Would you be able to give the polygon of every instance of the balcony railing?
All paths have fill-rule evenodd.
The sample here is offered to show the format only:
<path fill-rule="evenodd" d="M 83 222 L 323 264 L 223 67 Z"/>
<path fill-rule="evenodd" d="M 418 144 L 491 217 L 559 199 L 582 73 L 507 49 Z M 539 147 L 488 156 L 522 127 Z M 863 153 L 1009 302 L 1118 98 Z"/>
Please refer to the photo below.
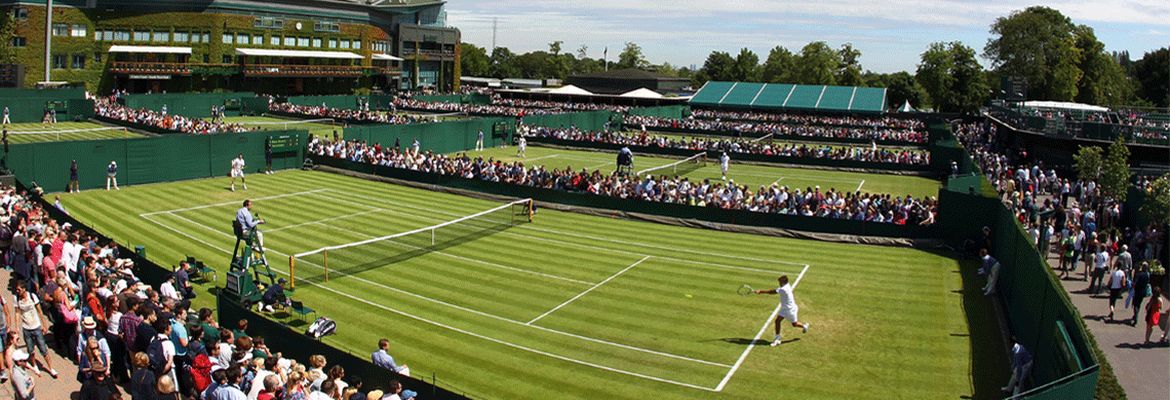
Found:
<path fill-rule="evenodd" d="M 268 64 L 251 64 L 242 66 L 243 75 L 250 76 L 295 77 L 359 77 L 363 75 L 367 67 L 359 66 L 327 65 L 290 65 Z"/>
<path fill-rule="evenodd" d="M 191 64 L 185 63 L 163 62 L 132 62 L 114 61 L 109 69 L 114 73 L 131 74 L 163 74 L 190 75 L 191 71 Z"/>
<path fill-rule="evenodd" d="M 447 51 L 449 50 L 426 49 L 418 50 L 414 49 L 404 48 L 402 51 L 403 56 L 412 56 L 418 54 L 426 56 L 451 57 L 455 57 L 455 53 L 453 50 Z"/>
<path fill-rule="evenodd" d="M 401 76 L 401 71 L 399 67 L 376 66 L 372 67 L 345 65 L 307 65 L 285 64 L 221 64 L 154 62 L 134 62 L 116 61 L 111 64 L 110 70 L 114 73 L 127 74 L 158 75 L 203 75 L 207 74 L 216 75 L 234 75 L 242 73 L 246 76 L 267 77 L 358 77 L 370 75 L 384 75 Z"/>

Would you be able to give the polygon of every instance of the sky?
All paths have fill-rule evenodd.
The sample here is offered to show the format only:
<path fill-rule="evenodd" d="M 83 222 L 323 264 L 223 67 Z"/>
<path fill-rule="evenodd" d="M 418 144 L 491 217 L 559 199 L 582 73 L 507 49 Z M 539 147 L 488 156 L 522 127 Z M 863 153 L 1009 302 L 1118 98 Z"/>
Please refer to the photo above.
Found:
<path fill-rule="evenodd" d="M 549 42 L 564 40 L 563 51 L 575 53 L 584 44 L 588 57 L 600 57 L 607 46 L 610 60 L 615 60 L 626 42 L 639 43 L 650 63 L 701 67 L 710 51 L 728 51 L 734 56 L 744 46 L 765 59 L 769 50 L 778 44 L 796 52 L 810 41 L 824 41 L 834 48 L 848 42 L 862 52 L 861 62 L 864 69 L 883 73 L 915 70 L 921 54 L 931 42 L 959 40 L 980 53 L 990 36 L 989 28 L 996 18 L 1033 5 L 1043 5 L 1057 9 L 1077 23 L 1091 26 L 1108 51 L 1128 50 L 1135 60 L 1147 52 L 1170 45 L 1170 0 L 1108 0 L 1086 1 L 1061 0 L 1038 3 L 1016 0 L 820 0 L 796 2 L 785 0 L 493 0 L 446 0 L 447 24 L 461 29 L 463 41 L 491 49 L 493 37 L 493 20 L 498 21 L 496 44 L 518 53 L 548 49 Z"/>

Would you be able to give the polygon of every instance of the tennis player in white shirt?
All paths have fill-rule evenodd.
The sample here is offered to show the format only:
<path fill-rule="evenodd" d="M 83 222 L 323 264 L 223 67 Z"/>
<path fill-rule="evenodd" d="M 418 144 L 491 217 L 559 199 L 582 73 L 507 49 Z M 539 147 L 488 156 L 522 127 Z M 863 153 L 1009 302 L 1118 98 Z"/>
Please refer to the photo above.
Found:
<path fill-rule="evenodd" d="M 728 180 L 727 176 L 729 165 L 730 158 L 726 152 L 722 152 L 720 159 L 720 166 L 722 174 L 722 180 Z"/>
<path fill-rule="evenodd" d="M 231 176 L 231 191 L 235 191 L 235 184 L 236 178 L 239 178 L 243 186 L 243 190 L 247 191 L 246 181 L 244 175 L 245 161 L 242 153 L 232 160 L 231 165 L 230 178 Z"/>
<path fill-rule="evenodd" d="M 791 326 L 801 328 L 803 333 L 807 333 L 809 331 L 811 324 L 806 322 L 799 322 L 798 315 L 799 309 L 795 301 L 793 292 L 793 288 L 789 283 L 789 279 L 787 275 L 783 275 L 778 278 L 779 287 L 775 289 L 763 290 L 756 290 L 755 294 L 778 294 L 780 302 L 780 310 L 776 318 L 774 327 L 775 335 L 774 339 L 771 344 L 772 347 L 780 346 L 782 340 L 781 329 L 783 320 L 787 319 L 791 321 Z"/>

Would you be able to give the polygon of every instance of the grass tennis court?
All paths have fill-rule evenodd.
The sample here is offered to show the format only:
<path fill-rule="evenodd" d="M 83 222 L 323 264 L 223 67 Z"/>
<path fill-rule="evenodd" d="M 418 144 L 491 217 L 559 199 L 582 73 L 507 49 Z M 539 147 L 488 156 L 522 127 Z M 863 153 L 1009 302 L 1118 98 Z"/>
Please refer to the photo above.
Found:
<path fill-rule="evenodd" d="M 92 122 L 60 122 L 55 124 L 43 125 L 38 122 L 9 124 L 5 126 L 9 133 L 9 140 L 11 144 L 63 141 L 114 139 L 137 137 L 142 136 L 129 131 L 123 127 L 104 125 Z"/>
<path fill-rule="evenodd" d="M 230 123 L 238 123 L 247 127 L 258 127 L 263 130 L 307 129 L 311 134 L 331 137 L 335 130 L 339 136 L 343 136 L 343 128 L 342 124 L 333 122 L 301 122 L 301 120 L 290 118 L 282 118 L 263 116 L 237 116 L 233 117 L 225 117 L 224 120 Z"/>
<path fill-rule="evenodd" d="M 356 254 L 349 275 L 334 271 L 325 283 L 308 263 L 298 263 L 299 286 L 294 298 L 339 322 L 338 335 L 325 338 L 328 343 L 361 355 L 371 352 L 380 336 L 391 339 L 391 353 L 417 376 L 437 375 L 441 385 L 476 398 L 763 398 L 785 393 L 795 398 L 991 398 L 1005 379 L 1001 351 L 974 352 L 974 348 L 1000 345 L 989 303 L 975 292 L 973 278 L 960 275 L 959 261 L 924 251 L 754 236 L 540 210 L 534 222 L 478 233 L 427 249 L 378 247 L 372 254 Z M 126 187 L 117 192 L 93 191 L 60 195 L 72 215 L 122 242 L 147 245 L 149 257 L 166 266 L 189 254 L 220 270 L 221 285 L 234 240 L 228 223 L 244 198 L 255 200 L 255 211 L 270 222 L 263 228 L 273 270 L 287 272 L 287 254 L 411 230 L 486 210 L 504 204 L 318 172 L 288 171 L 248 177 L 250 192 L 228 192 L 226 178 Z M 778 301 L 773 297 L 735 295 L 741 283 L 767 288 L 782 273 L 799 280 L 796 295 L 803 319 L 814 324 L 808 335 L 786 329 L 785 344 L 778 348 L 757 345 L 771 338 L 769 316 Z M 202 287 L 196 306 L 212 306 L 210 287 Z"/>
<path fill-rule="evenodd" d="M 740 184 L 747 184 L 752 190 L 775 183 L 802 190 L 819 185 L 823 191 L 833 188 L 848 192 L 857 191 L 897 195 L 936 196 L 941 185 L 939 181 L 923 177 L 784 167 L 753 164 L 737 164 L 733 155 L 729 171 L 729 178 Z M 547 169 L 562 169 L 570 167 L 579 170 L 583 168 L 589 171 L 599 170 L 607 174 L 613 172 L 616 166 L 616 153 L 570 150 L 530 145 L 527 149 L 527 156 L 523 161 L 528 165 L 542 165 Z M 714 181 L 721 179 L 720 167 L 715 159 L 708 159 L 705 167 L 693 170 L 682 175 L 692 180 L 710 179 Z M 636 154 L 633 171 L 638 171 L 674 163 L 677 159 Z M 467 152 L 473 156 L 491 157 L 508 162 L 518 160 L 515 147 L 486 148 L 483 152 Z M 655 172 L 655 175 L 675 175 L 669 171 Z"/>

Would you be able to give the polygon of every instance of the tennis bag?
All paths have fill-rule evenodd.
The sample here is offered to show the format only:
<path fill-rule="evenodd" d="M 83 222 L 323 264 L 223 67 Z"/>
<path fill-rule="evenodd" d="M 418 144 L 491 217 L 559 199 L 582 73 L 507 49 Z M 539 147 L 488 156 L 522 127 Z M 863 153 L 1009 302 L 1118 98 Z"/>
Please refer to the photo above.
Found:
<path fill-rule="evenodd" d="M 326 317 L 320 317 L 312 323 L 306 330 L 306 335 L 312 336 L 315 340 L 325 336 L 331 335 L 336 333 L 336 322 Z"/>

